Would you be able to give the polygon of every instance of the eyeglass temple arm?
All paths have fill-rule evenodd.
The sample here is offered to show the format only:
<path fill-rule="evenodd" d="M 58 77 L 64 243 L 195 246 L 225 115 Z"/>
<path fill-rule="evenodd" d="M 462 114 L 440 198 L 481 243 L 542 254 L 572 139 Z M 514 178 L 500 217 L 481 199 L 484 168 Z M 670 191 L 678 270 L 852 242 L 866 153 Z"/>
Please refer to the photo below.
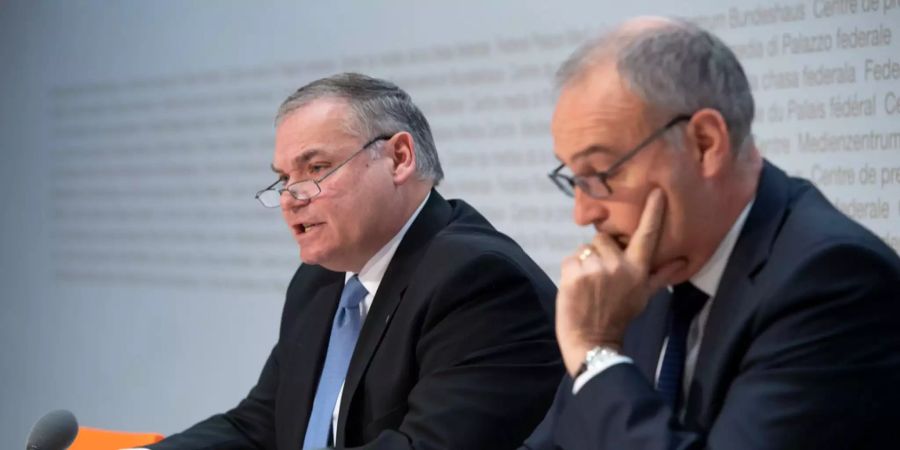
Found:
<path fill-rule="evenodd" d="M 675 125 L 682 121 L 688 120 L 692 119 L 692 115 L 679 115 L 672 119 L 664 126 L 653 133 L 636 146 L 635 148 L 618 160 L 615 164 L 605 171 L 606 176 L 613 173 L 623 164 L 629 160 L 641 150 L 655 140 L 661 135 L 666 132 Z"/>

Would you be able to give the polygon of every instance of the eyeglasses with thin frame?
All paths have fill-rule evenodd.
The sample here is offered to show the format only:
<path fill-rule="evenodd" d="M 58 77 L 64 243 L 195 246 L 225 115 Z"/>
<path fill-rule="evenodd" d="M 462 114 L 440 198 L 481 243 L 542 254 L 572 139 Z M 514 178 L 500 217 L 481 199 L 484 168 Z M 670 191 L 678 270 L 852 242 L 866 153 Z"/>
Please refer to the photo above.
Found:
<path fill-rule="evenodd" d="M 279 207 L 282 194 L 286 191 L 294 198 L 299 201 L 308 201 L 318 196 L 321 192 L 320 183 L 330 176 L 358 155 L 374 144 L 380 141 L 392 138 L 393 134 L 389 135 L 381 135 L 369 141 L 342 162 L 326 173 L 317 179 L 301 180 L 284 187 L 276 187 L 285 180 L 279 179 L 267 187 L 257 192 L 255 197 L 264 207 L 271 208 Z"/>
<path fill-rule="evenodd" d="M 693 115 L 679 115 L 651 134 L 634 148 L 626 153 L 616 161 L 606 170 L 584 175 L 567 175 L 559 172 L 566 166 L 562 163 L 547 175 L 555 185 L 568 196 L 573 197 L 576 186 L 591 197 L 600 199 L 605 198 L 614 193 L 607 180 L 628 161 L 671 128 L 680 122 L 690 120 Z"/>

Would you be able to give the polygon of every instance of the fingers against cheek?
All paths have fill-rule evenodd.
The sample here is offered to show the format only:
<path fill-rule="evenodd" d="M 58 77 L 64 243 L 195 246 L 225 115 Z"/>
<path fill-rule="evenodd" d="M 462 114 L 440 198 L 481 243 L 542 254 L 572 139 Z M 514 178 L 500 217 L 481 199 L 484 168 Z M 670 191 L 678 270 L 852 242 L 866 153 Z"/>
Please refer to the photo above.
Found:
<path fill-rule="evenodd" d="M 649 266 L 650 262 L 658 244 L 659 238 L 661 232 L 663 219 L 666 206 L 665 199 L 661 190 L 657 188 L 650 193 L 644 207 L 638 227 L 631 241 L 626 250 L 626 255 L 633 261 L 644 266 Z"/>

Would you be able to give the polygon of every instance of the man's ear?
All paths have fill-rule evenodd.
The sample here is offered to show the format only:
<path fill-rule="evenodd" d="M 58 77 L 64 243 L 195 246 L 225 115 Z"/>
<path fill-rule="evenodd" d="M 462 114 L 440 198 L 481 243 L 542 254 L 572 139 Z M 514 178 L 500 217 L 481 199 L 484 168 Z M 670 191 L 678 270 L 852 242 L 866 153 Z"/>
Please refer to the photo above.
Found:
<path fill-rule="evenodd" d="M 405 131 L 396 133 L 385 145 L 387 151 L 387 155 L 391 160 L 391 166 L 394 182 L 397 185 L 403 184 L 411 178 L 415 176 L 416 170 L 415 143 L 411 134 Z"/>
<path fill-rule="evenodd" d="M 687 150 L 700 166 L 700 171 L 703 177 L 714 177 L 722 173 L 732 164 L 734 155 L 732 151 L 729 130 L 724 118 L 719 111 L 709 108 L 704 108 L 694 114 L 685 129 Z"/>

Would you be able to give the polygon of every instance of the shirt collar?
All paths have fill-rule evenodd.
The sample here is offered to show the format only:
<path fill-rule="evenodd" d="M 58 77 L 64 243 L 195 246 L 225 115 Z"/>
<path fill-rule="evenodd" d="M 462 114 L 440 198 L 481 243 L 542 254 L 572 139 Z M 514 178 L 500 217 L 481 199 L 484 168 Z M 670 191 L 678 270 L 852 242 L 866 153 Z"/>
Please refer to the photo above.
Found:
<path fill-rule="evenodd" d="M 690 280 L 693 285 L 711 297 L 714 297 L 730 256 L 732 252 L 755 199 L 752 199 L 744 208 L 728 232 L 719 244 L 712 256 L 704 265 Z"/>
<path fill-rule="evenodd" d="M 400 243 L 411 225 L 417 217 L 430 197 L 430 192 L 428 194 L 397 234 L 367 261 L 358 274 L 359 280 L 369 293 L 366 297 L 365 302 L 367 307 L 370 306 L 390 262 Z M 345 276 L 345 283 L 355 274 L 351 272 L 347 272 Z"/>

